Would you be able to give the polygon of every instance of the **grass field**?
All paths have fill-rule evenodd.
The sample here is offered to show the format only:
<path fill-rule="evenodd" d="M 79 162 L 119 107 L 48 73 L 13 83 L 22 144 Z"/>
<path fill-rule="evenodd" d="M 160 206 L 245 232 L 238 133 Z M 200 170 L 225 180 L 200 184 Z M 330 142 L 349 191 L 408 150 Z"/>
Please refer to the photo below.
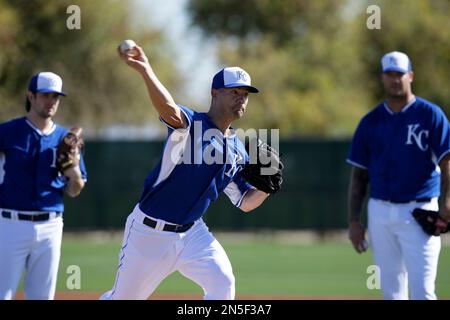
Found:
<path fill-rule="evenodd" d="M 310 243 L 291 241 L 286 243 L 263 237 L 238 237 L 224 235 L 216 236 L 226 250 L 234 268 L 237 295 L 266 296 L 295 299 L 299 297 L 313 298 L 360 299 L 377 299 L 382 297 L 379 289 L 369 290 L 365 284 L 369 275 L 366 270 L 372 263 L 372 254 L 357 255 L 346 241 Z M 70 275 L 66 272 L 69 265 L 78 265 L 81 270 L 81 289 L 76 292 L 104 292 L 112 287 L 114 280 L 121 240 L 120 236 L 98 238 L 64 235 L 58 283 L 58 292 L 67 290 L 66 283 Z M 176 273 L 165 280 L 155 293 L 163 294 L 192 293 L 202 296 L 202 289 L 189 280 Z M 442 246 L 437 282 L 437 293 L 440 299 L 450 299 L 450 258 L 450 246 Z"/>

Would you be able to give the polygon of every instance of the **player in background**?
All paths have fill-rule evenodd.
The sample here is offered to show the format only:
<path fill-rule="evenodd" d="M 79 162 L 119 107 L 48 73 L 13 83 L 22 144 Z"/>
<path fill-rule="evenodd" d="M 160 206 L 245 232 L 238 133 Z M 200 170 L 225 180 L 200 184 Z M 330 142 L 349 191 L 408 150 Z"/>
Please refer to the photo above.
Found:
<path fill-rule="evenodd" d="M 270 195 L 251 186 L 243 179 L 241 174 L 243 167 L 248 161 L 248 155 L 230 125 L 233 121 L 241 118 L 246 110 L 250 92 L 255 93 L 259 90 L 252 86 L 250 77 L 247 72 L 238 67 L 224 68 L 214 76 L 211 92 L 212 98 L 211 107 L 207 113 L 199 113 L 175 103 L 171 95 L 160 82 L 152 69 L 142 48 L 137 45 L 138 55 L 133 57 L 123 54 L 119 49 L 119 54 L 123 60 L 143 77 L 152 103 L 160 116 L 160 120 L 168 127 L 168 134 L 161 161 L 147 176 L 141 198 L 128 218 L 125 227 L 122 250 L 119 255 L 119 264 L 113 289 L 102 295 L 101 299 L 147 299 L 164 279 L 176 270 L 203 288 L 205 299 L 235 299 L 235 279 L 230 262 L 223 248 L 208 229 L 202 218 L 211 202 L 215 201 L 223 190 L 234 205 L 247 212 L 257 208 Z M 209 152 L 222 161 L 210 162 L 202 156 Z"/>
<path fill-rule="evenodd" d="M 40 72 L 33 76 L 29 84 L 26 102 L 26 116 L 0 124 L 0 299 L 14 299 L 23 271 L 26 271 L 23 283 L 25 299 L 54 299 L 59 262 L 63 225 L 63 192 L 72 197 L 78 196 L 86 183 L 86 172 L 83 159 L 80 159 L 80 164 L 61 173 L 57 168 L 57 147 L 68 131 L 52 121 L 58 109 L 61 95 L 66 96 L 62 89 L 62 79 L 56 74 L 49 72 Z"/>
<path fill-rule="evenodd" d="M 448 121 L 442 110 L 436 105 L 412 93 L 412 84 L 414 75 L 409 57 L 401 52 L 394 51 L 384 55 L 381 60 L 382 70 L 381 79 L 387 98 L 361 119 L 354 135 L 347 162 L 353 166 L 351 174 L 349 192 L 349 237 L 356 251 L 360 253 L 366 250 L 365 239 L 365 229 L 360 221 L 362 208 L 369 184 L 371 189 L 368 204 L 368 232 L 375 262 L 380 269 L 381 287 L 385 299 L 436 299 L 435 285 L 441 242 L 440 237 L 427 235 L 413 217 L 411 213 L 416 208 L 439 211 L 442 218 L 446 221 L 450 220 L 450 196 L 449 192 L 450 168 L 450 130 Z M 439 207 L 438 200 L 439 195 L 441 200 Z"/>

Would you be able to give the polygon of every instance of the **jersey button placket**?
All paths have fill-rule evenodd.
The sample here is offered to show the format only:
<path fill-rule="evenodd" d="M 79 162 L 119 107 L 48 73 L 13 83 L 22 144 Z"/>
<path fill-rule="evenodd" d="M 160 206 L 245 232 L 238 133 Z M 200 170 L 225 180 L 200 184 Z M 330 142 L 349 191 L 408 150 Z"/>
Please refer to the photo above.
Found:
<path fill-rule="evenodd" d="M 33 163 L 33 171 L 34 169 L 33 176 L 33 206 L 36 207 L 38 206 L 38 195 L 39 197 L 38 190 L 38 184 L 39 168 L 39 164 L 41 148 L 41 139 L 42 137 L 40 135 L 36 134 L 36 144 L 34 150 L 32 151 L 34 160 Z"/>
<path fill-rule="evenodd" d="M 391 201 L 395 196 L 396 189 L 395 182 L 396 179 L 395 176 L 397 170 L 396 161 L 396 156 L 395 143 L 398 138 L 398 132 L 397 132 L 399 120 L 399 113 L 396 113 L 391 116 L 391 120 L 389 145 L 389 161 L 390 165 L 388 170 L 389 174 L 388 175 L 389 179 L 388 184 L 388 194 Z"/>

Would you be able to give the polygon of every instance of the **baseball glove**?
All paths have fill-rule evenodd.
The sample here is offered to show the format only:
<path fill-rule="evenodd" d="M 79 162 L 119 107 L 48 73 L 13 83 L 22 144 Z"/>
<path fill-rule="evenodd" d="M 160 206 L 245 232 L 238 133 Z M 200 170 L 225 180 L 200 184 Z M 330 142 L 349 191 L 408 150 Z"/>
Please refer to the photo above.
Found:
<path fill-rule="evenodd" d="M 82 128 L 78 127 L 74 127 L 70 129 L 70 130 L 62 140 L 58 146 L 56 153 L 57 154 L 56 165 L 57 169 L 62 173 L 71 168 L 78 166 L 80 161 L 80 155 L 84 146 L 84 142 L 82 136 Z"/>
<path fill-rule="evenodd" d="M 442 233 L 448 232 L 450 228 L 450 224 L 442 218 L 437 211 L 432 211 L 419 208 L 415 208 L 412 213 L 413 216 L 424 231 L 426 233 L 429 235 L 439 236 Z"/>
<path fill-rule="evenodd" d="M 250 184 L 256 188 L 267 193 L 274 194 L 280 190 L 283 179 L 282 178 L 282 171 L 284 166 L 277 151 L 272 148 L 267 144 L 258 139 L 252 143 L 246 142 L 246 150 L 250 157 L 250 161 L 244 168 L 242 174 L 244 179 Z"/>

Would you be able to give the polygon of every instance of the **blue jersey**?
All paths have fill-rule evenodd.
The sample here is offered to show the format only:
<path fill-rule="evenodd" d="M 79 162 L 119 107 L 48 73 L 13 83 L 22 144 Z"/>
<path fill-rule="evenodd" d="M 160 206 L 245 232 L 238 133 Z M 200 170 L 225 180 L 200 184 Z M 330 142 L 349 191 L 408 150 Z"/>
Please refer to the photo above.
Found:
<path fill-rule="evenodd" d="M 239 207 L 246 191 L 252 187 L 242 178 L 241 173 L 244 166 L 248 161 L 248 156 L 243 145 L 234 133 L 226 138 L 214 124 L 206 113 L 195 112 L 181 105 L 181 109 L 188 122 L 188 127 L 184 129 L 175 129 L 168 125 L 168 136 L 165 142 L 163 154 L 160 162 L 150 173 L 146 179 L 144 189 L 139 202 L 140 209 L 149 216 L 177 224 L 186 224 L 201 218 L 211 203 L 216 200 L 223 190 L 234 204 Z"/>
<path fill-rule="evenodd" d="M 437 164 L 444 156 L 450 152 L 450 129 L 448 121 L 442 110 L 436 105 L 417 96 L 411 103 L 403 108 L 401 112 L 395 113 L 383 102 L 361 119 L 353 138 L 347 162 L 355 166 L 368 170 L 370 185 L 370 194 L 372 198 L 396 202 L 410 201 L 421 198 L 432 198 L 440 195 L 440 171 Z"/>
<path fill-rule="evenodd" d="M 63 211 L 63 190 L 67 183 L 67 179 L 56 169 L 56 148 L 68 131 L 55 123 L 49 133 L 44 134 L 24 117 L 0 124 L 0 207 L 14 210 L 35 211 Z M 83 178 L 86 182 L 86 173 L 84 161 L 81 157 L 80 166 Z"/>

